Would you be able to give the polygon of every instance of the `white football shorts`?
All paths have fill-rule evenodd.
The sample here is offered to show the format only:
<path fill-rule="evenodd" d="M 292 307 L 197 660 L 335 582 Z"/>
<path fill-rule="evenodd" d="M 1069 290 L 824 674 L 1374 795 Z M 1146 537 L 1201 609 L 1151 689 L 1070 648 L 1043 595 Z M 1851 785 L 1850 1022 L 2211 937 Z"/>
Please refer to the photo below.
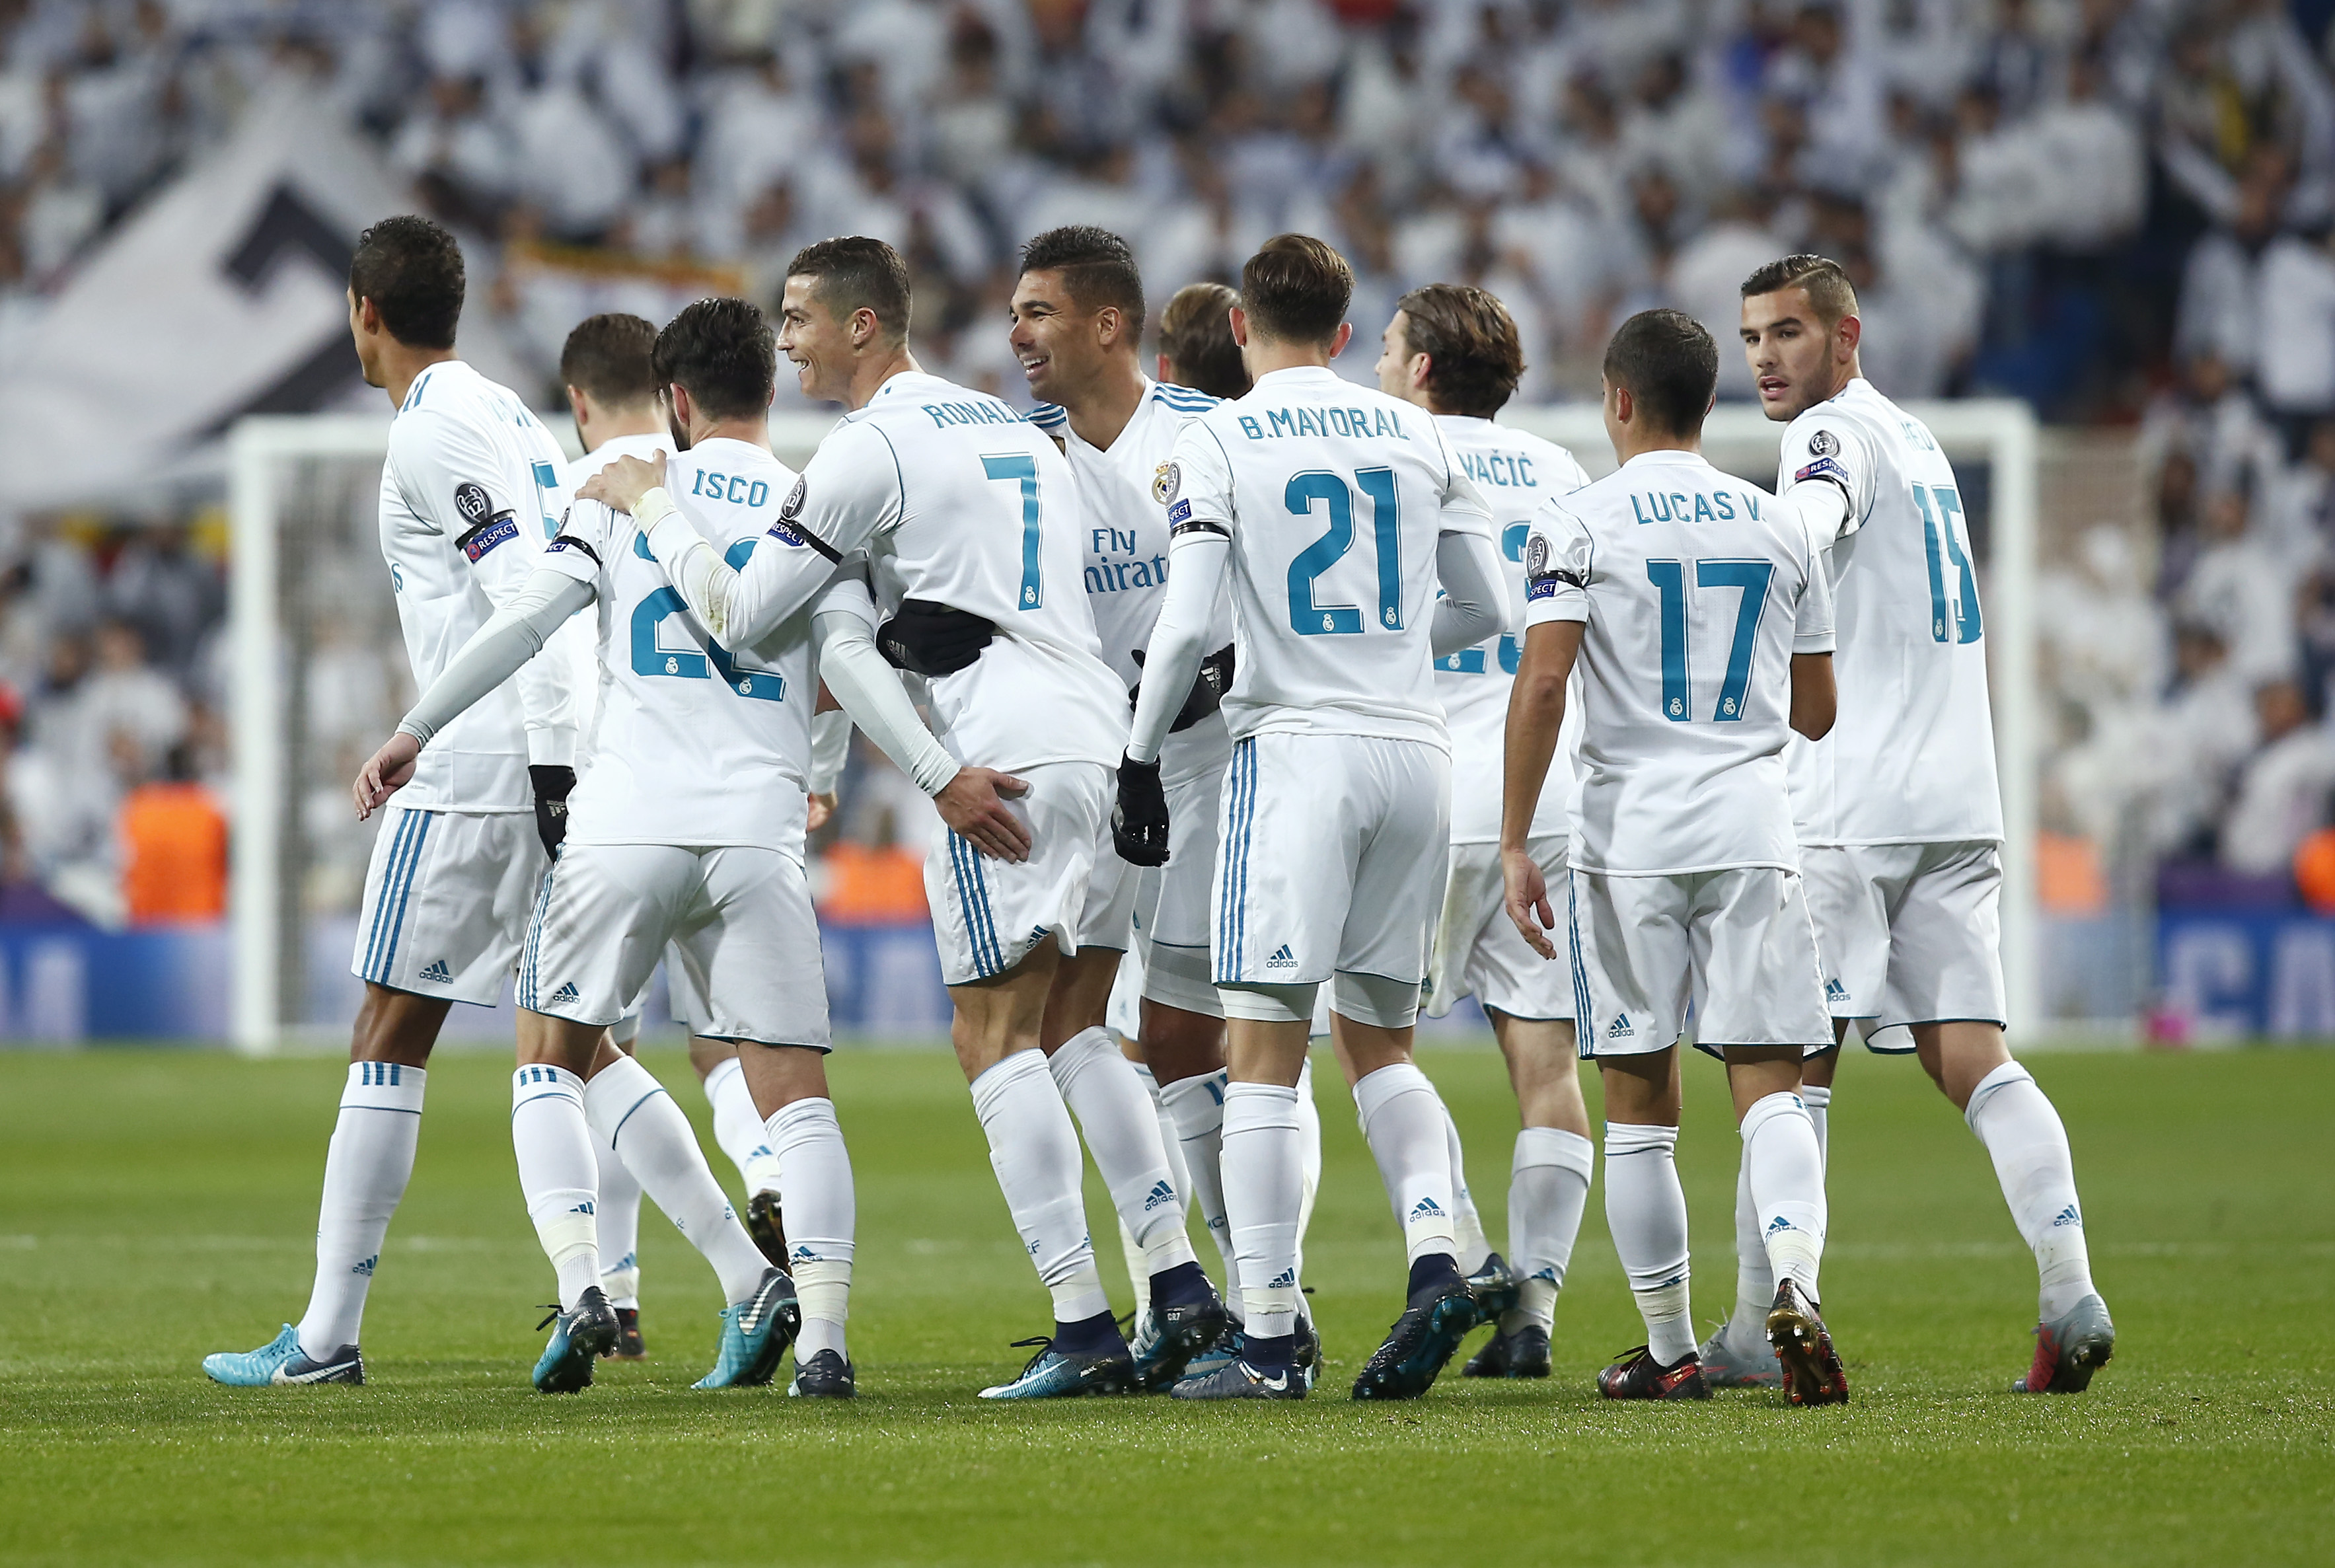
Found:
<path fill-rule="evenodd" d="M 1571 1021 L 1576 1010 L 1569 963 L 1544 960 L 1524 939 L 1506 913 L 1504 883 L 1497 844 L 1454 845 L 1441 915 L 1433 934 L 1422 1009 L 1429 1017 L 1446 1017 L 1463 997 L 1473 995 L 1483 1007 L 1519 1020 Z M 1561 904 L 1565 893 L 1567 838 L 1554 836 L 1528 841 L 1528 847 L 1544 872 L 1552 899 Z"/>
<path fill-rule="evenodd" d="M 1796 1046 L 1813 1056 L 1833 1047 L 1833 1034 L 1818 973 L 1815 934 L 1799 875 L 1775 867 L 1743 867 L 1676 876 L 1618 876 L 1571 870 L 1566 880 L 1571 966 L 1576 992 L 1577 1046 L 1583 1058 L 1652 1053 L 1668 1049 L 1681 1038 L 1692 1000 L 1698 1047 L 1718 1055 L 1728 1046 Z"/>
<path fill-rule="evenodd" d="M 1415 1016 L 1418 983 L 1425 977 L 1428 937 L 1448 879 L 1450 769 L 1445 751 L 1418 741 L 1338 735 L 1264 734 L 1239 741 L 1224 781 L 1213 895 L 1213 976 L 1219 988 L 1306 986 L 1349 975 L 1372 989 L 1372 1004 L 1342 982 L 1333 1005 L 1349 1015 L 1386 1027 L 1407 1027 Z M 1391 1010 L 1378 993 L 1409 986 L 1409 1002 Z"/>
<path fill-rule="evenodd" d="M 803 868 L 795 859 L 771 847 L 569 844 L 547 876 L 520 963 L 517 993 L 519 1006 L 585 1024 L 614 1024 L 636 1000 L 670 943 L 689 992 L 691 1031 L 708 1038 L 828 1049 L 831 1037 L 818 927 Z"/>
<path fill-rule="evenodd" d="M 1132 916 L 1139 894 L 1141 869 L 1120 859 L 1112 842 L 1108 803 L 1077 927 L 1077 945 L 1081 951 L 1093 946 L 1126 953 L 1133 947 Z"/>
<path fill-rule="evenodd" d="M 1016 864 L 984 856 L 952 830 L 945 833 L 925 862 L 925 880 L 945 984 L 957 985 L 1005 973 L 1042 941 L 1051 937 L 1064 954 L 1075 953 L 1099 844 L 1108 852 L 1108 818 L 1115 782 L 1111 769 L 1094 762 L 1058 762 L 1026 768 L 1016 773 L 1031 786 L 1028 793 L 1005 804 L 1028 827 L 1032 839 L 1028 860 Z"/>
<path fill-rule="evenodd" d="M 525 939 L 529 917 L 547 863 L 532 813 L 456 813 L 390 806 L 381 822 L 366 876 L 351 971 L 362 979 L 393 990 L 489 1007 L 496 1006 Z"/>
<path fill-rule="evenodd" d="M 1893 845 L 1804 847 L 1800 854 L 1830 1011 L 1834 1018 L 1875 1020 L 1880 1028 L 1947 1021 L 2003 1021 L 2007 1007 L 2000 950 L 2001 846 L 1988 840 Z"/>
<path fill-rule="evenodd" d="M 1210 944 L 1216 854 L 1225 769 L 1210 769 L 1168 784 L 1165 790 L 1170 816 L 1168 862 L 1164 866 L 1143 869 L 1137 932 L 1144 963 L 1141 996 L 1162 1004 L 1205 1016 L 1223 1017 L 1223 1007 L 1211 978 Z"/>

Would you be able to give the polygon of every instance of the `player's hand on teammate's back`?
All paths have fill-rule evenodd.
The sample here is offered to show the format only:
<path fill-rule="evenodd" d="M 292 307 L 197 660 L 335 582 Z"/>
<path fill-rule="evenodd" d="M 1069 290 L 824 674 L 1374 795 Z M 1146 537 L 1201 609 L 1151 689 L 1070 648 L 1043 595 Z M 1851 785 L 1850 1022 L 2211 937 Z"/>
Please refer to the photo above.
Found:
<path fill-rule="evenodd" d="M 665 453 L 658 451 L 650 461 L 626 454 L 596 474 L 576 490 L 577 498 L 597 501 L 617 511 L 630 514 L 644 496 L 664 484 L 666 471 Z"/>
<path fill-rule="evenodd" d="M 1168 860 L 1169 817 L 1158 761 L 1142 763 L 1123 756 L 1118 773 L 1117 799 L 1111 819 L 1113 844 L 1121 859 L 1138 866 L 1160 866 Z"/>
<path fill-rule="evenodd" d="M 814 791 L 808 794 L 806 832 L 815 833 L 822 829 L 833 817 L 838 806 L 838 795 L 834 792 L 820 793 Z"/>
<path fill-rule="evenodd" d="M 1028 794 L 1029 785 L 1022 779 L 993 769 L 964 766 L 933 799 L 946 826 L 987 856 L 1012 862 L 1025 862 L 1032 840 L 1028 828 L 1003 802 Z"/>
<path fill-rule="evenodd" d="M 1557 956 L 1554 944 L 1545 933 L 1554 928 L 1555 918 L 1542 870 L 1526 848 L 1504 848 L 1501 855 L 1507 912 L 1526 941 L 1543 959 L 1553 960 Z"/>
<path fill-rule="evenodd" d="M 359 821 L 365 820 L 388 799 L 389 796 L 412 779 L 421 744 L 412 735 L 402 730 L 395 732 L 368 761 L 352 786 Z"/>

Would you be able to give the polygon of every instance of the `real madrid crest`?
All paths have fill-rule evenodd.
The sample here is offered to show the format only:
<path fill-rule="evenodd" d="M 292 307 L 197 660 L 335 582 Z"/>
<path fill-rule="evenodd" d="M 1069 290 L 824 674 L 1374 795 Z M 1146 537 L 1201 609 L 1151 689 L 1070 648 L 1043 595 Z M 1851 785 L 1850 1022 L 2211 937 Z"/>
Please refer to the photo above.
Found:
<path fill-rule="evenodd" d="M 1171 504 L 1177 497 L 1180 488 L 1180 471 L 1177 464 L 1170 461 L 1160 464 L 1157 469 L 1152 490 L 1156 501 L 1164 506 Z"/>

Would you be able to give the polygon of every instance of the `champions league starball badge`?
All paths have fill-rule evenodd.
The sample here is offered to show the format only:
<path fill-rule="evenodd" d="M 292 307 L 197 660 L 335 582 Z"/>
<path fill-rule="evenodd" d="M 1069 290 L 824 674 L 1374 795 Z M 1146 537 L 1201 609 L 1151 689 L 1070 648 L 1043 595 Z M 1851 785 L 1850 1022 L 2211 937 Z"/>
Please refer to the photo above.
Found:
<path fill-rule="evenodd" d="M 1809 450 L 1812 455 L 1818 457 L 1829 456 L 1838 451 L 1840 443 L 1836 436 L 1828 430 L 1819 429 L 1811 435 L 1809 441 Z"/>
<path fill-rule="evenodd" d="M 1549 550 L 1545 537 L 1536 534 L 1529 537 L 1525 561 L 1526 576 L 1529 578 L 1543 575 L 1547 567 Z"/>

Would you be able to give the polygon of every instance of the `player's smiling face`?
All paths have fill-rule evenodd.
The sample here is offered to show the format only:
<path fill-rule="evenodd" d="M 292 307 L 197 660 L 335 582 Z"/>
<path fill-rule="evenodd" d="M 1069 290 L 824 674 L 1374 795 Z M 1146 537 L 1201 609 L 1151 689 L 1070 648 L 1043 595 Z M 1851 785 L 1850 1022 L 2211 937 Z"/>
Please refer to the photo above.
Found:
<path fill-rule="evenodd" d="M 839 321 L 817 296 L 818 279 L 798 275 L 785 279 L 775 345 L 798 369 L 799 387 L 805 396 L 816 401 L 844 402 L 855 359 L 848 322 Z"/>
<path fill-rule="evenodd" d="M 1017 281 L 1011 305 L 1012 323 L 1009 341 L 1032 395 L 1043 401 L 1066 404 L 1077 398 L 1102 367 L 1103 350 L 1098 331 L 1098 312 L 1080 309 L 1071 298 L 1060 271 L 1024 272 Z"/>
<path fill-rule="evenodd" d="M 1742 300 L 1740 335 L 1764 412 L 1773 421 L 1787 421 L 1836 394 L 1846 382 L 1854 350 L 1853 340 L 1844 351 L 1841 328 L 1827 329 L 1817 315 L 1804 288 L 1795 286 Z"/>

